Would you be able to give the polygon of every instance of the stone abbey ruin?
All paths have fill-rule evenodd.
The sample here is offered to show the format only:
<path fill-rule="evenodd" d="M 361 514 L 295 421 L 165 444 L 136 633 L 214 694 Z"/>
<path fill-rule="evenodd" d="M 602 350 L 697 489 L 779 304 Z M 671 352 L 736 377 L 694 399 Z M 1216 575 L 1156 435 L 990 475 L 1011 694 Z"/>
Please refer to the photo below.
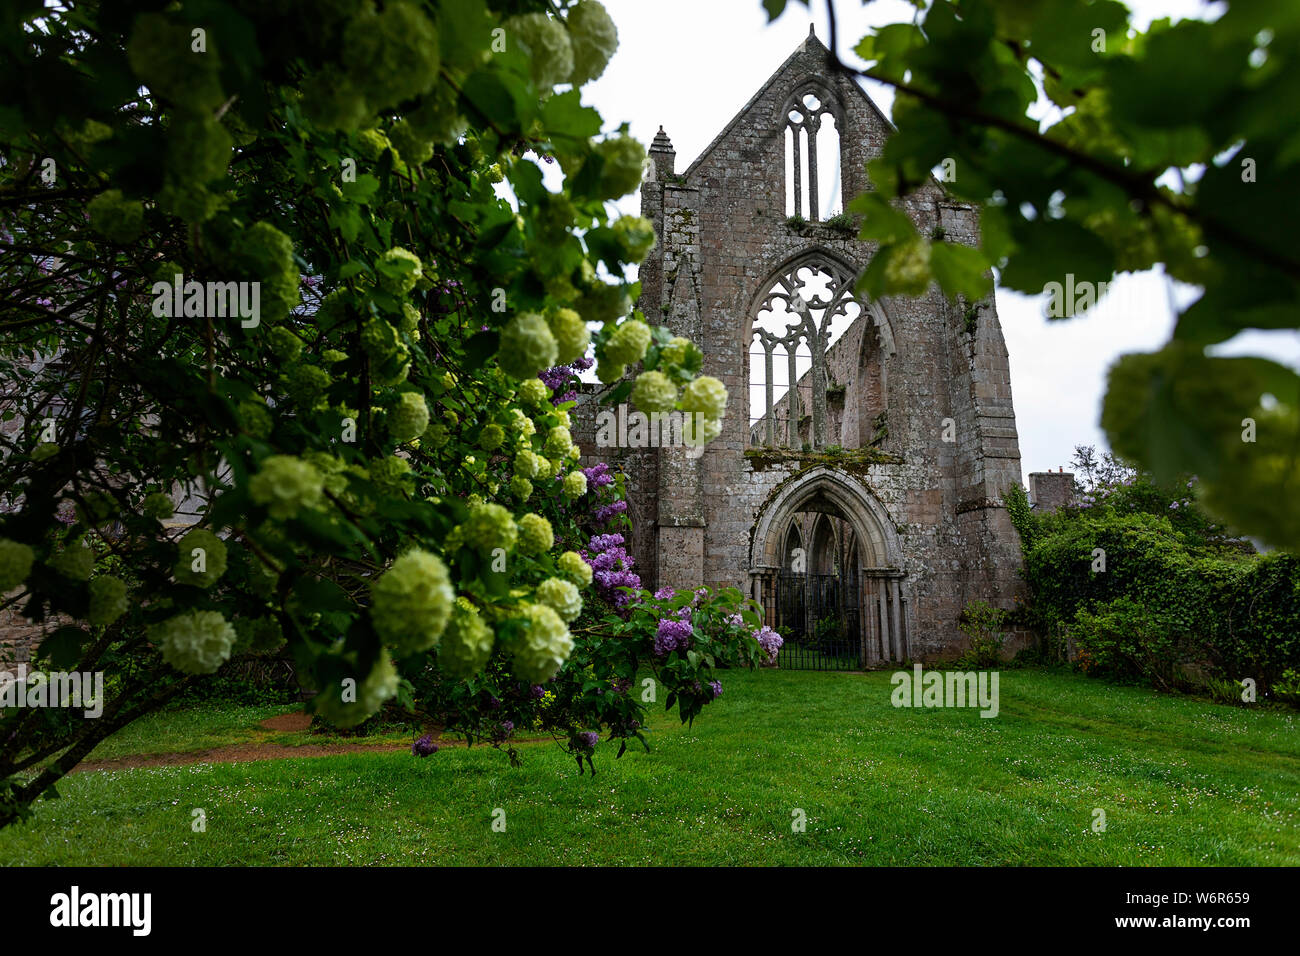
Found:
<path fill-rule="evenodd" d="M 830 68 L 828 51 L 812 32 L 692 164 L 679 172 L 673 147 L 662 127 L 650 150 L 651 167 L 641 191 L 642 215 L 654 222 L 659 244 L 640 268 L 643 313 L 702 345 L 706 372 L 725 383 L 731 396 L 722 434 L 705 448 L 596 446 L 595 428 L 603 388 L 584 394 L 575 420 L 587 459 L 615 463 L 627 474 L 631 547 L 645 586 L 733 586 L 762 603 L 769 622 L 787 635 L 845 656 L 852 665 L 952 656 L 964 639 L 956 627 L 960 611 L 972 599 L 1010 609 L 1018 592 L 1019 543 L 1001 497 L 1021 477 L 1007 354 L 994 302 L 949 303 L 933 284 L 922 297 L 861 301 L 852 288 L 874 252 L 845 220 L 828 215 L 869 186 L 865 163 L 881 151 L 892 126 L 857 83 Z M 977 211 L 951 199 L 932 181 L 904 207 L 924 234 L 975 243 Z"/>

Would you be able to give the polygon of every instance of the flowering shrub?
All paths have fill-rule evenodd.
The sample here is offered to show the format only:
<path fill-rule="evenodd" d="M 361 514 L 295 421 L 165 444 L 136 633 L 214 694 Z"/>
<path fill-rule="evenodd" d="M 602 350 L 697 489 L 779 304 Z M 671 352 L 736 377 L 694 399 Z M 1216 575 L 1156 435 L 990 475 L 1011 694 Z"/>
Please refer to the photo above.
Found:
<path fill-rule="evenodd" d="M 574 371 L 657 362 L 671 335 L 636 312 L 629 272 L 650 251 L 654 230 L 639 216 L 622 225 L 611 201 L 638 188 L 646 150 L 584 103 L 578 84 L 601 74 L 618 38 L 598 0 L 368 3 L 236 2 L 153 4 L 135 16 L 74 0 L 54 7 L 23 5 L 10 17 L 11 59 L 54 82 L 13 86 L 0 127 L 0 296 L 16 319 L 0 327 L 0 376 L 9 383 L 0 448 L 0 579 L 6 604 L 38 624 L 60 619 L 36 657 L 61 669 L 113 661 L 104 720 L 0 714 L 0 826 L 15 818 L 105 737 L 165 702 L 244 647 L 283 637 L 322 717 L 353 726 L 388 702 L 407 702 L 427 671 L 444 685 L 418 694 L 420 705 L 447 699 L 471 734 L 494 740 L 515 717 L 489 714 L 487 698 L 465 696 L 479 679 L 528 681 L 594 666 L 593 652 L 567 621 L 593 592 L 586 552 L 594 513 L 612 530 L 623 515 L 609 488 L 577 469 L 569 415 Z M 584 731 L 637 718 L 557 696 L 551 724 Z M 698 348 L 685 346 L 671 382 L 681 393 L 700 372 Z M 639 584 L 612 553 L 599 588 Z M 189 501 L 190 540 L 168 524 L 173 501 Z M 553 162 L 565 173 L 552 191 L 540 170 Z"/>

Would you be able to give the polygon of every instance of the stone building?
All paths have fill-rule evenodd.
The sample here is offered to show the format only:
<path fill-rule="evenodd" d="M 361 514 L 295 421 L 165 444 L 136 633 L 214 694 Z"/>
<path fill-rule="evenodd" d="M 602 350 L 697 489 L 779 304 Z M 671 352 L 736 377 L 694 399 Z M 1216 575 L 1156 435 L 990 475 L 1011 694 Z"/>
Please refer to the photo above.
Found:
<path fill-rule="evenodd" d="M 662 127 L 650 150 L 651 167 L 641 191 L 642 214 L 655 224 L 659 242 L 640 270 L 643 313 L 702 345 L 706 372 L 725 383 L 730 397 L 723 433 L 699 456 L 683 448 L 595 448 L 596 390 L 585 392 L 574 421 L 588 461 L 610 460 L 627 474 L 632 551 L 645 586 L 733 586 L 762 603 L 769 620 L 789 638 L 834 632 L 861 664 L 952 656 L 964 639 L 955 626 L 964 604 L 975 599 L 1010 608 L 1018 591 L 1019 542 L 1000 498 L 1021 475 L 1007 353 L 992 297 L 980 303 L 949 303 L 933 285 L 923 297 L 862 301 L 852 288 L 874 252 L 836 212 L 838 199 L 870 189 L 865 163 L 881 151 L 892 125 L 855 81 L 829 68 L 827 48 L 811 33 L 693 163 L 679 171 L 671 142 Z M 978 214 L 932 182 L 905 203 L 922 235 L 975 243 Z"/>

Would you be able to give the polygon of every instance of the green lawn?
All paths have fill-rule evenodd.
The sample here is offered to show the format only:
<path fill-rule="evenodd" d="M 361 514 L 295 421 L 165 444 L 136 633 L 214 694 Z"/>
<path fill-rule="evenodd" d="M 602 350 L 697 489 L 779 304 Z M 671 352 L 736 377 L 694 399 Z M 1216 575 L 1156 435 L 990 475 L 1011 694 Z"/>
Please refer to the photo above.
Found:
<path fill-rule="evenodd" d="M 524 767 L 512 770 L 502 755 L 487 748 L 445 750 L 425 760 L 392 753 L 77 774 L 60 785 L 62 799 L 38 805 L 35 821 L 0 832 L 0 859 L 13 864 L 905 864 L 1300 865 L 1300 714 L 1277 711 L 1247 711 L 1048 671 L 1003 670 L 1000 716 L 982 719 L 976 710 L 891 708 L 889 675 L 765 671 L 724 675 L 725 693 L 691 729 L 660 713 L 655 720 L 651 754 L 633 750 L 615 762 L 613 744 L 597 748 L 598 777 L 578 776 L 573 760 L 549 743 L 522 747 Z M 162 715 L 135 738 L 159 750 L 184 749 L 160 744 L 164 723 L 190 744 L 237 733 L 238 708 L 218 708 L 213 732 L 202 731 L 203 717 Z M 205 809 L 207 832 L 191 832 L 191 810 Z M 246 708 L 246 725 L 284 708 Z M 796 807 L 807 815 L 806 832 L 791 832 Z M 1094 807 L 1106 812 L 1106 832 L 1093 832 Z M 491 829 L 495 808 L 505 810 L 506 832 Z"/>

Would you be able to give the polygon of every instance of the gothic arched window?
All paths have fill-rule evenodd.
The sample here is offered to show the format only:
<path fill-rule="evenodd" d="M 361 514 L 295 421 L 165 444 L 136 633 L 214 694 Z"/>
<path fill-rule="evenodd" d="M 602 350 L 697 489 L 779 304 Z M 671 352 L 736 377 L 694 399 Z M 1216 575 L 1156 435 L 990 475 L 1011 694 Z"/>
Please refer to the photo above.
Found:
<path fill-rule="evenodd" d="M 828 219 L 842 211 L 840 172 L 840 122 L 836 119 L 843 114 L 836 109 L 826 89 L 817 83 L 810 82 L 800 86 L 787 103 L 785 111 L 786 216 L 799 216 L 813 222 Z"/>
<path fill-rule="evenodd" d="M 751 444 L 773 446 L 824 448 L 826 444 L 827 396 L 828 382 L 826 364 L 827 351 L 862 313 L 862 306 L 853 297 L 854 274 L 831 257 L 813 253 L 797 260 L 777 274 L 753 316 L 749 353 Z"/>

